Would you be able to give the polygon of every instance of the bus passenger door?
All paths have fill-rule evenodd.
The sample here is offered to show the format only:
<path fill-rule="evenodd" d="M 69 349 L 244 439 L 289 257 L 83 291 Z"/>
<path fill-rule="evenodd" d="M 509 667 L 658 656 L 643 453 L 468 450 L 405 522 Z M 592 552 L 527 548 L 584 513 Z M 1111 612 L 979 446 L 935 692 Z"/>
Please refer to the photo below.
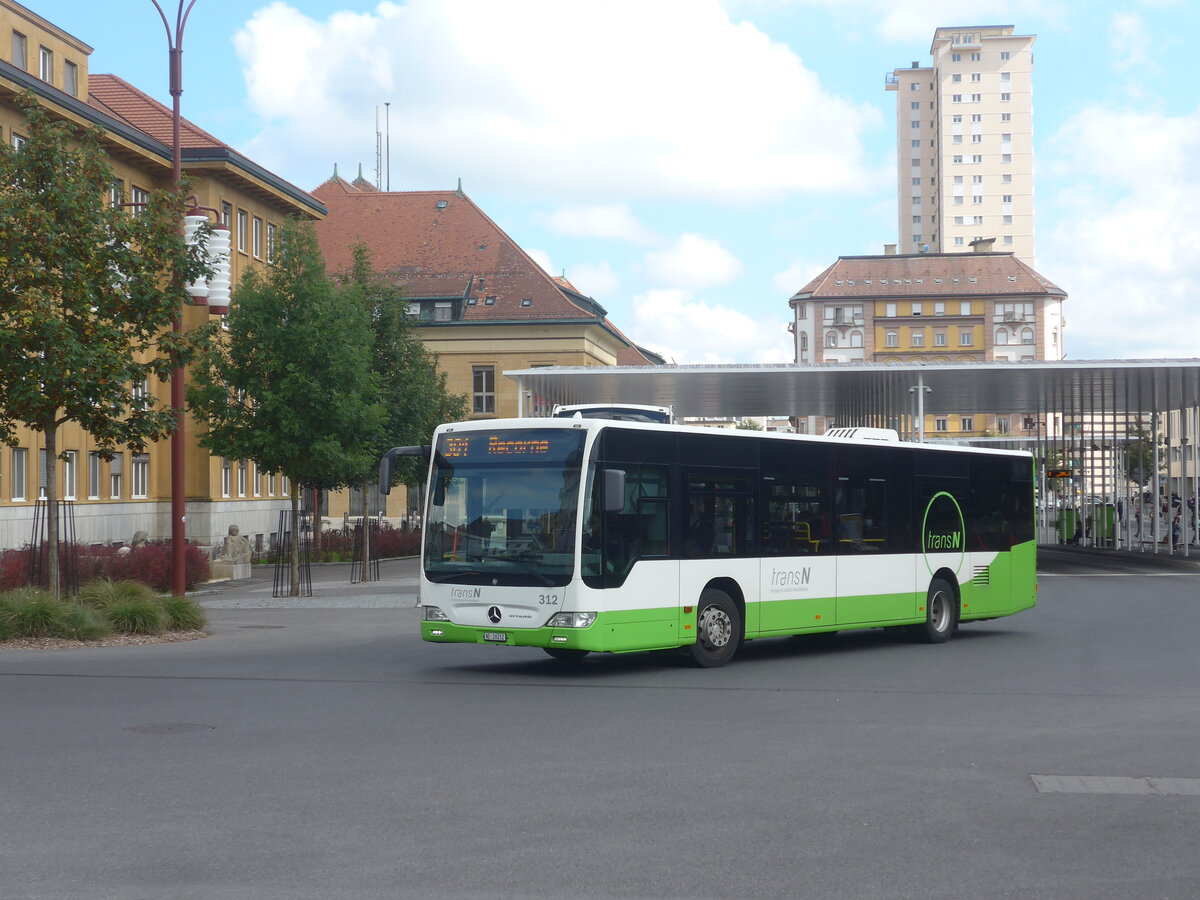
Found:
<path fill-rule="evenodd" d="M 911 554 L 897 553 L 898 510 L 890 491 L 886 453 L 872 452 L 873 448 L 850 448 L 836 466 L 834 484 L 834 524 L 837 553 L 837 623 L 850 625 L 891 622 L 914 617 L 916 604 L 913 597 L 914 563 Z"/>

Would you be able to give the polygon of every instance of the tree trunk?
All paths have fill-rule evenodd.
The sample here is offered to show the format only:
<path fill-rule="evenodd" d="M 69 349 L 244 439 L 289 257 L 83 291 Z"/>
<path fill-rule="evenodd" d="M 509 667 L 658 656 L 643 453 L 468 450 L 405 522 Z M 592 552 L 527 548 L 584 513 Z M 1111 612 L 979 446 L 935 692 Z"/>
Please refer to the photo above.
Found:
<path fill-rule="evenodd" d="M 373 582 L 370 562 L 371 564 L 369 516 L 369 496 L 370 480 L 364 480 L 362 487 L 361 520 L 362 524 L 361 531 L 363 569 L 362 570 L 362 582 Z"/>
<path fill-rule="evenodd" d="M 57 439 L 57 425 L 51 424 L 45 429 L 46 455 L 46 550 L 48 589 L 57 600 L 61 595 L 59 553 L 58 506 L 58 490 L 56 473 Z"/>
<path fill-rule="evenodd" d="M 321 492 L 319 487 L 312 487 L 312 508 L 313 512 L 312 523 L 313 532 L 312 537 L 312 552 L 318 561 L 321 561 L 321 550 L 322 536 L 320 502 L 320 496 Z"/>
<path fill-rule="evenodd" d="M 299 560 L 300 538 L 300 484 L 292 479 L 290 496 L 292 527 L 290 533 L 290 583 L 289 596 L 295 597 L 300 595 L 300 579 Z"/>

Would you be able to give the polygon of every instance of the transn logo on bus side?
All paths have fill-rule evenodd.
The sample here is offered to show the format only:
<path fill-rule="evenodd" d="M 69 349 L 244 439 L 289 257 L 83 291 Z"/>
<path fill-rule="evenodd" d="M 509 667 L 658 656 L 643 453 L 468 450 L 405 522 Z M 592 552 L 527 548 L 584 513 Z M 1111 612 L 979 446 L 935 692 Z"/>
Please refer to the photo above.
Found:
<path fill-rule="evenodd" d="M 926 550 L 959 550 L 962 546 L 962 537 L 961 533 L 956 532 L 945 534 L 926 533 L 925 546 Z"/>
<path fill-rule="evenodd" d="M 772 569 L 770 585 L 774 587 L 785 587 L 804 586 L 809 584 L 811 576 L 811 567 L 804 567 L 799 569 Z"/>

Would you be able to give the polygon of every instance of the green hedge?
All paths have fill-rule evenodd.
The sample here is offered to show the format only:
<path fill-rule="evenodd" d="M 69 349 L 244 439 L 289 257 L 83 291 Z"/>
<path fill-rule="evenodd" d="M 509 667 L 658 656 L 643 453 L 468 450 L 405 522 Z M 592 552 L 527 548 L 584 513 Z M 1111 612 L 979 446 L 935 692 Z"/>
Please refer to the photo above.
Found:
<path fill-rule="evenodd" d="M 21 638 L 51 637 L 84 640 L 100 640 L 115 634 L 156 634 L 168 631 L 202 629 L 206 623 L 204 611 L 196 601 L 187 597 L 162 596 L 140 582 L 100 579 L 85 585 L 76 596 L 57 600 L 44 590 L 27 587 L 0 593 L 0 641 Z"/>

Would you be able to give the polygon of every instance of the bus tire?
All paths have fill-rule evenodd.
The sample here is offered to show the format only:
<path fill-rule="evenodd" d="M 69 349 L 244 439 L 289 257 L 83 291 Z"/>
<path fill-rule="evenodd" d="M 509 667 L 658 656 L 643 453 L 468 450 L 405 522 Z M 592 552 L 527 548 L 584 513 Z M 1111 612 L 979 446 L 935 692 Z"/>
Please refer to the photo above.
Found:
<path fill-rule="evenodd" d="M 701 667 L 719 667 L 729 662 L 735 654 L 742 639 L 742 618 L 737 605 L 726 592 L 713 588 L 703 590 L 697 607 L 696 640 L 691 647 L 692 660 Z"/>
<path fill-rule="evenodd" d="M 957 597 L 952 586 L 942 578 L 933 578 L 927 594 L 925 622 L 909 627 L 909 636 L 917 642 L 933 644 L 947 642 L 957 629 L 959 609 Z"/>
<path fill-rule="evenodd" d="M 565 661 L 580 661 L 590 653 L 590 651 L 580 649 L 557 647 L 546 647 L 543 648 L 548 655 L 556 660 Z"/>

